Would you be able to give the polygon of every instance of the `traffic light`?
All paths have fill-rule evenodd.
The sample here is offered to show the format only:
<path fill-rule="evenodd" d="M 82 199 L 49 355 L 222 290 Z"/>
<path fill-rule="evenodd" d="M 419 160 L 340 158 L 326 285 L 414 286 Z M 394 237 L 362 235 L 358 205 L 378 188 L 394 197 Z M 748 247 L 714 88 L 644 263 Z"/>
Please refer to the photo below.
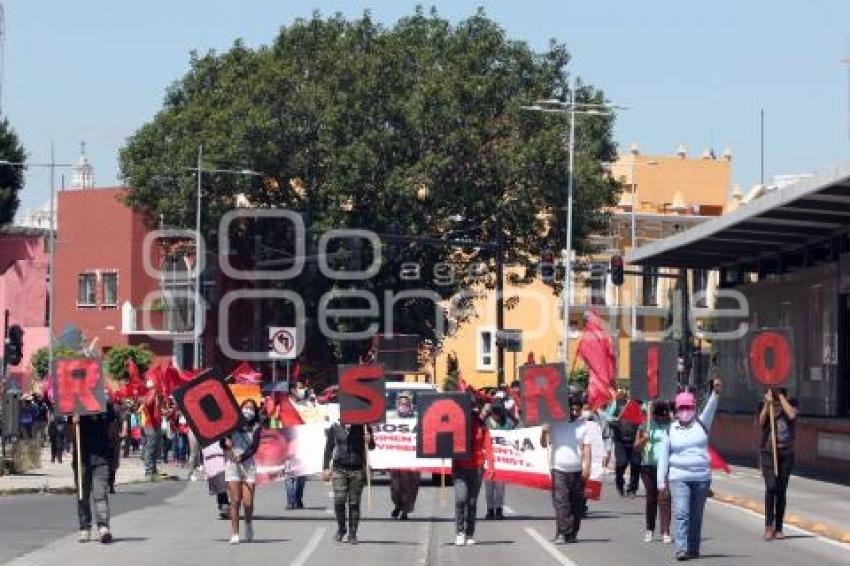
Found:
<path fill-rule="evenodd" d="M 543 251 L 541 258 L 541 276 L 544 283 L 549 284 L 554 281 L 555 271 L 555 259 L 554 252 L 548 248 Z"/>
<path fill-rule="evenodd" d="M 21 363 L 23 355 L 23 330 L 20 325 L 14 324 L 8 328 L 8 338 L 7 338 L 4 350 L 4 357 L 8 365 L 15 366 L 19 365 Z"/>
<path fill-rule="evenodd" d="M 610 270 L 612 282 L 615 286 L 619 286 L 623 284 L 624 280 L 624 265 L 622 256 L 618 255 L 611 256 L 610 265 Z"/>

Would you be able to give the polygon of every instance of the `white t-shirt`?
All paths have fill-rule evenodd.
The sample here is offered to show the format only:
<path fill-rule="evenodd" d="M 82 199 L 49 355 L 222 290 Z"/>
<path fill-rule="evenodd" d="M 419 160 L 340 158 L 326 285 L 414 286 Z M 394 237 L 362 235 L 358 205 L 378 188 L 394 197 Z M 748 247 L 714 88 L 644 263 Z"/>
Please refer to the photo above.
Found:
<path fill-rule="evenodd" d="M 593 421 L 587 421 L 586 424 L 587 429 L 586 434 L 587 443 L 591 444 L 591 466 L 590 479 L 598 480 L 604 473 L 604 469 L 603 464 L 606 451 L 605 445 L 602 434 L 602 430 L 599 424 Z"/>
<path fill-rule="evenodd" d="M 585 419 L 581 418 L 571 421 L 563 421 L 550 425 L 552 449 L 552 469 L 564 472 L 582 472 L 582 446 L 591 444 L 592 440 L 587 433 L 588 427 Z"/>

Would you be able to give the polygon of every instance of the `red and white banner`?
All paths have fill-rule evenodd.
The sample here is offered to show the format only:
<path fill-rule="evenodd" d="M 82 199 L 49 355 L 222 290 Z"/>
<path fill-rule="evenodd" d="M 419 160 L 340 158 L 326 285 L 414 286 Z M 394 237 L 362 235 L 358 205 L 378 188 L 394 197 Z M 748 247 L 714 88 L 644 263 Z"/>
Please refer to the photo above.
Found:
<path fill-rule="evenodd" d="M 541 447 L 541 439 L 542 427 L 537 426 L 512 430 L 491 430 L 492 448 L 492 458 L 488 458 L 488 462 L 492 460 L 494 464 L 495 480 L 528 487 L 547 490 L 551 489 L 551 479 L 549 462 L 548 449 Z"/>
<path fill-rule="evenodd" d="M 286 477 L 293 477 L 313 475 L 322 472 L 323 455 L 326 438 L 324 424 L 306 424 L 284 429 L 269 429 L 263 430 L 260 444 L 255 457 L 258 484 L 282 480 Z"/>
<path fill-rule="evenodd" d="M 451 460 L 416 458 L 417 434 L 416 430 L 417 418 L 396 418 L 388 417 L 385 423 L 371 425 L 376 446 L 369 454 L 369 465 L 374 470 L 387 470 L 394 469 L 413 470 L 429 473 L 451 473 Z"/>

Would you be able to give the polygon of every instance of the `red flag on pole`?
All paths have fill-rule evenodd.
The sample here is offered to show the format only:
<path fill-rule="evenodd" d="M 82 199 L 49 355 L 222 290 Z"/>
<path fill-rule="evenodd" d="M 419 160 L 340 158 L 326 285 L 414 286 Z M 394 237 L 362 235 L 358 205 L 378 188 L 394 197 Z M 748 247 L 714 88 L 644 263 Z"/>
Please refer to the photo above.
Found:
<path fill-rule="evenodd" d="M 641 410 L 640 406 L 636 400 L 629 400 L 623 408 L 620 414 L 619 419 L 622 421 L 626 421 L 639 426 L 644 423 L 644 415 Z"/>
<path fill-rule="evenodd" d="M 282 428 L 288 428 L 300 425 L 305 424 L 300 414 L 292 404 L 288 397 L 285 393 L 279 393 L 274 396 L 267 399 L 266 403 L 266 407 L 268 414 L 276 414 Z"/>
<path fill-rule="evenodd" d="M 611 390 L 616 385 L 615 362 L 612 340 L 603 321 L 595 310 L 589 313 L 586 317 L 585 327 L 578 346 L 578 354 L 582 359 L 589 372 L 588 394 L 588 403 L 592 411 L 607 404 L 612 399 Z"/>
<path fill-rule="evenodd" d="M 236 384 L 260 384 L 262 381 L 262 374 L 258 372 L 247 362 L 243 362 L 230 374 Z"/>
<path fill-rule="evenodd" d="M 710 461 L 710 466 L 712 470 L 717 470 L 725 472 L 727 474 L 731 473 L 731 470 L 728 464 L 713 447 L 709 444 L 708 449 Z"/>

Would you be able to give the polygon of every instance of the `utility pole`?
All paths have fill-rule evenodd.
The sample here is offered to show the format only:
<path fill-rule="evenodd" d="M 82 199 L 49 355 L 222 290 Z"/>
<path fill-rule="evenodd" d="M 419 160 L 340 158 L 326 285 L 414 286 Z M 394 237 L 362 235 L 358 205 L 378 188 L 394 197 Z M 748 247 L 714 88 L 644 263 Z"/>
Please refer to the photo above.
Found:
<path fill-rule="evenodd" d="M 203 146 L 199 143 L 197 162 L 197 181 L 196 210 L 195 281 L 195 289 L 194 328 L 194 369 L 200 368 L 202 364 L 201 347 L 201 336 L 198 328 L 201 318 L 201 277 L 200 266 L 203 260 L 200 256 L 201 250 L 201 216 L 202 194 L 202 172 Z"/>
<path fill-rule="evenodd" d="M 497 386 L 502 387 L 505 383 L 505 368 L 504 343 L 501 338 L 504 330 L 504 264 L 503 231 L 502 216 L 500 212 L 496 218 L 496 256 L 495 261 L 496 273 L 497 329 L 496 337 L 497 355 Z"/>

